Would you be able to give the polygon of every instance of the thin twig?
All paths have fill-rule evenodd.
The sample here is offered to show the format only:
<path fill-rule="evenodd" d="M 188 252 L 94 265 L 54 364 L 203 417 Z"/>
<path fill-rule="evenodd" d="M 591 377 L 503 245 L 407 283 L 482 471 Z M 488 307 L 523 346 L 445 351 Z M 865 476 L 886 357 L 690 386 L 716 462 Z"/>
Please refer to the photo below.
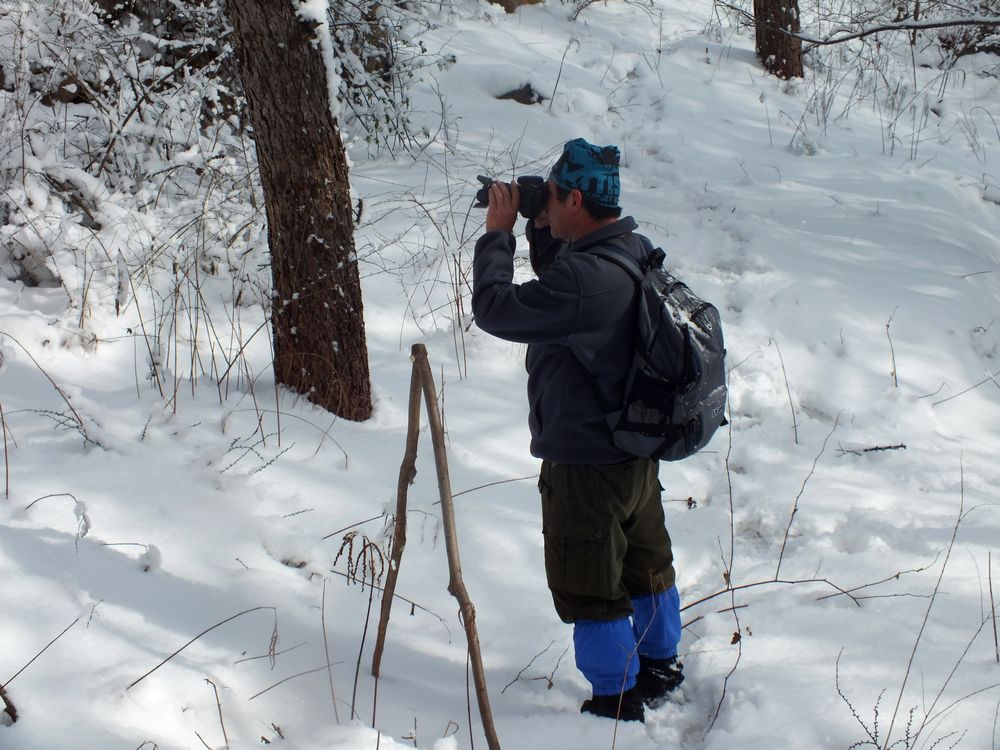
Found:
<path fill-rule="evenodd" d="M 963 390 L 956 394 L 932 403 L 932 406 L 937 406 L 959 397 L 989 382 L 996 382 L 995 377 L 1000 376 L 1000 372 L 991 374 L 987 371 L 987 377 L 975 384 Z"/>
<path fill-rule="evenodd" d="M 534 655 L 526 666 L 522 668 L 512 680 L 501 690 L 501 694 L 505 693 L 507 689 L 520 680 L 525 671 L 527 671 L 538 658 L 546 653 L 556 642 L 553 640 L 540 652 Z M 530 680 L 545 679 L 543 676 L 539 678 L 529 678 Z"/>
<path fill-rule="evenodd" d="M 993 724 L 993 728 L 991 744 L 991 750 L 996 750 L 996 743 L 998 720 L 1000 720 L 1000 702 L 998 702 Z"/>
<path fill-rule="evenodd" d="M 411 614 L 418 609 L 436 618 L 444 627 L 448 633 L 449 644 L 451 641 L 451 632 L 446 620 L 438 614 L 408 598 L 398 594 L 393 594 L 393 599 L 398 599 L 405 602 L 411 606 Z M 330 573 L 346 578 L 350 581 L 351 577 L 349 574 L 335 570 L 330 570 Z M 373 586 L 376 590 L 384 592 L 386 590 L 380 586 L 373 584 L 368 584 Z"/>
<path fill-rule="evenodd" d="M 728 492 L 729 513 L 730 555 L 725 573 L 727 588 L 731 588 L 732 584 L 735 550 L 735 518 L 734 495 L 731 466 L 731 459 L 733 444 L 733 417 L 731 405 L 731 401 L 727 399 L 728 421 L 728 442 L 725 463 Z M 731 370 L 726 374 L 728 390 Z"/>
<path fill-rule="evenodd" d="M 364 626 L 360 643 L 359 648 L 354 678 L 351 707 L 351 719 L 359 717 L 356 711 L 356 697 L 359 680 L 361 663 L 369 626 L 375 589 L 373 585 L 369 589 L 369 598 Z M 368 565 L 362 560 L 363 570 L 368 571 Z M 374 573 L 372 573 L 372 583 L 374 583 Z M 368 543 L 366 538 L 366 548 Z"/>
<path fill-rule="evenodd" d="M 258 606 L 238 613 L 210 627 L 203 631 L 172 653 L 153 668 L 135 680 L 126 687 L 127 691 L 150 675 L 203 636 L 215 629 L 237 618 L 250 613 L 262 610 L 271 610 L 274 614 L 276 623 L 277 617 L 277 608 L 268 606 Z"/>
<path fill-rule="evenodd" d="M 326 670 L 331 666 L 343 663 L 342 660 L 331 664 L 326 664 L 322 666 L 295 674 L 285 678 L 273 684 L 261 691 L 251 696 L 247 700 L 252 700 L 277 687 L 293 679 Z"/>
<path fill-rule="evenodd" d="M 833 427 L 824 440 L 820 450 L 816 456 L 811 468 L 802 485 L 798 494 L 795 499 L 793 506 L 785 532 L 775 573 L 775 580 L 779 577 L 782 563 L 791 528 L 799 508 L 799 502 L 805 490 L 806 486 L 816 469 L 819 460 L 825 451 L 828 442 L 838 427 L 841 413 L 836 417 Z"/>
<path fill-rule="evenodd" d="M 383 518 L 385 514 L 381 512 L 380 514 L 337 530 L 322 537 L 322 540 L 326 540 L 364 524 L 376 520 Z"/>
<path fill-rule="evenodd" d="M 457 492 L 452 495 L 453 498 L 482 489 L 502 484 L 539 478 L 537 474 L 527 476 L 500 480 L 481 485 Z"/>
<path fill-rule="evenodd" d="M 711 722 L 704 734 L 704 738 L 710 733 L 719 717 L 725 699 L 727 694 L 728 683 L 735 673 L 738 667 L 742 657 L 742 641 L 741 626 L 735 601 L 735 589 L 730 589 L 730 593 L 734 618 L 736 626 L 736 630 L 733 637 L 733 642 L 738 648 L 737 657 L 732 667 L 725 677 L 721 695 L 717 704 L 715 712 Z"/>
<path fill-rule="evenodd" d="M 903 575 L 907 574 L 924 572 L 935 564 L 940 556 L 939 552 L 932 561 L 927 565 L 920 568 L 899 571 L 892 575 L 877 581 L 860 585 L 846 590 L 848 593 L 852 593 L 886 583 L 893 580 L 898 580 Z M 828 594 L 818 598 L 819 601 L 842 595 L 839 591 L 838 593 Z"/>
<path fill-rule="evenodd" d="M 2 403 L 0 403 L 0 426 L 2 426 L 5 467 L 5 499 L 9 500 L 10 494 L 10 468 L 8 438 L 7 426 L 3 409 Z"/>
<path fill-rule="evenodd" d="M 891 736 L 917 651 L 942 582 L 964 513 L 964 458 L 960 463 L 960 507 L 939 576 L 935 585 L 922 622 L 912 649 L 904 675 L 882 750 L 888 750 Z"/>
<path fill-rule="evenodd" d="M 80 502 L 75 496 L 70 493 L 54 493 L 46 495 L 37 498 L 26 506 L 23 510 L 28 511 L 39 501 L 56 497 L 70 497 L 76 504 L 80 504 Z"/>
<path fill-rule="evenodd" d="M 328 581 L 324 578 L 323 584 L 321 608 L 321 623 L 325 653 L 328 669 L 328 675 L 331 698 L 334 707 L 336 723 L 339 725 L 340 721 L 335 692 L 333 675 L 325 617 L 326 585 Z"/>
<path fill-rule="evenodd" d="M 787 376 L 787 373 L 780 348 L 776 339 L 771 338 L 770 343 L 774 345 L 777 351 L 782 371 L 788 399 L 791 411 L 795 445 L 798 445 L 799 441 L 798 439 L 797 422 L 792 396 Z"/>
<path fill-rule="evenodd" d="M 992 625 L 995 647 L 995 654 L 997 663 L 1000 664 L 1000 640 L 998 640 L 997 617 L 997 607 L 994 598 L 994 594 L 992 580 L 992 572 L 991 551 L 988 551 L 988 580 L 990 596 L 991 612 Z"/>
<path fill-rule="evenodd" d="M 6 688 L 23 672 L 49 648 L 55 643 L 81 619 L 78 617 L 59 634 L 54 638 L 11 677 L 0 685 L 1 688 Z"/>
<path fill-rule="evenodd" d="M 239 659 L 233 662 L 233 665 L 263 659 L 268 659 L 272 661 L 272 668 L 276 657 L 294 650 L 306 644 L 304 640 L 303 642 L 280 651 L 270 651 L 266 654 Z"/>
<path fill-rule="evenodd" d="M 822 583 L 836 590 L 839 595 L 849 596 L 860 608 L 859 600 L 849 592 L 825 578 L 787 579 L 779 579 L 775 578 L 736 586 L 730 586 L 685 605 L 680 608 L 682 612 L 730 592 L 770 585 L 799 585 L 809 583 Z"/>
<path fill-rule="evenodd" d="M 897 307 L 890 316 L 888 320 L 885 324 L 885 328 L 890 350 L 891 360 L 891 371 L 890 373 L 894 387 L 898 389 L 897 368 L 895 358 L 894 349 L 890 333 L 890 326 L 896 311 L 899 308 Z"/>
<path fill-rule="evenodd" d="M 216 684 L 210 679 L 206 678 L 205 681 L 212 686 L 215 693 L 220 723 L 224 739 L 224 745 L 228 748 L 229 742 L 224 722 L 220 696 Z"/>
<path fill-rule="evenodd" d="M 555 83 L 548 108 L 551 112 L 563 69 L 565 59 L 572 45 L 576 42 L 578 49 L 580 44 L 578 39 L 575 37 L 571 37 L 562 56 Z"/>
<path fill-rule="evenodd" d="M 851 747 L 857 747 L 869 744 L 877 748 L 878 744 L 877 736 L 878 710 L 884 690 L 879 695 L 875 705 L 875 732 L 873 733 L 861 718 L 854 706 L 841 688 L 839 680 L 840 676 L 839 667 L 843 652 L 842 647 L 835 662 L 835 687 L 838 694 L 847 706 L 854 718 L 864 730 L 869 739 Z"/>
<path fill-rule="evenodd" d="M 907 445 L 902 443 L 894 445 L 882 445 L 869 447 L 861 449 L 849 449 L 839 446 L 837 450 L 839 456 L 843 456 L 849 454 L 860 456 L 867 453 L 902 450 L 907 450 Z"/>
<path fill-rule="evenodd" d="M 979 689 L 954 700 L 947 706 L 936 712 L 934 710 L 954 676 L 963 662 L 988 621 L 988 617 L 983 619 L 978 628 L 968 642 L 962 653 L 956 661 L 951 671 L 939 689 L 931 706 L 924 711 L 924 718 L 917 730 L 912 737 L 912 746 L 916 747 L 916 741 L 925 729 L 956 706 L 975 695 L 1000 687 L 1000 682 Z"/>
<path fill-rule="evenodd" d="M 5 336 L 10 339 L 22 349 L 36 367 L 50 383 L 65 403 L 74 417 L 80 432 L 86 441 L 102 448 L 106 448 L 100 441 L 93 438 L 88 432 L 85 426 L 82 418 L 73 406 L 65 392 L 63 390 L 40 364 L 26 347 L 15 337 L 3 331 L 0 331 L 0 336 Z"/>

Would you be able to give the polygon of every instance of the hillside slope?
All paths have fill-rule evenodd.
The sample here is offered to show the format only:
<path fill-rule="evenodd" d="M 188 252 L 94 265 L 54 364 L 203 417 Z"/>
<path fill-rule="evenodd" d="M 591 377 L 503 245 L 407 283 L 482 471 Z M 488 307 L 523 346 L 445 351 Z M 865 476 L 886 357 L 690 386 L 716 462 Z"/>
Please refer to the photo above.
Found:
<path fill-rule="evenodd" d="M 1000 480 L 1000 224 L 996 77 L 978 74 L 989 61 L 973 59 L 962 76 L 885 60 L 880 76 L 848 60 L 789 85 L 765 76 L 753 57 L 753 39 L 714 24 L 711 3 L 591 4 L 570 22 L 570 7 L 553 1 L 508 15 L 487 3 L 456 3 L 413 19 L 440 65 L 426 68 L 410 90 L 419 151 L 369 160 L 362 142 L 352 149 L 354 190 L 366 207 L 358 233 L 377 414 L 364 425 L 341 422 L 274 386 L 261 306 L 229 306 L 235 275 L 206 279 L 206 306 L 240 333 L 245 363 L 219 381 L 167 364 L 165 400 L 151 379 L 135 308 L 116 318 L 113 298 L 102 299 L 91 323 L 97 341 L 79 344 L 62 290 L 0 279 L 0 387 L 10 497 L 0 499 L 0 676 L 21 718 L 0 730 L 4 750 L 279 746 L 301 750 L 415 747 L 445 750 L 485 745 L 474 702 L 468 707 L 465 637 L 451 598 L 429 436 L 423 431 L 398 592 L 379 684 L 367 673 L 379 603 L 364 566 L 387 548 L 405 434 L 411 343 L 427 343 L 446 418 L 465 579 L 475 602 L 498 734 L 507 748 L 847 748 L 856 746 L 995 748 L 1000 677 L 991 609 L 1000 603 L 997 491 Z M 588 687 L 572 665 L 571 632 L 553 613 L 544 581 L 539 517 L 525 416 L 523 348 L 478 332 L 467 311 L 472 250 L 484 213 L 470 208 L 477 175 L 544 174 L 564 141 L 577 136 L 623 148 L 623 202 L 682 278 L 723 311 L 731 371 L 730 422 L 703 454 L 660 470 L 687 626 L 682 647 L 688 679 L 678 700 L 650 714 L 645 726 L 614 724 L 577 713 Z M 496 97 L 527 82 L 547 99 L 530 107 Z M 72 622 L 70 629 L 12 681 L 13 675 Z"/>

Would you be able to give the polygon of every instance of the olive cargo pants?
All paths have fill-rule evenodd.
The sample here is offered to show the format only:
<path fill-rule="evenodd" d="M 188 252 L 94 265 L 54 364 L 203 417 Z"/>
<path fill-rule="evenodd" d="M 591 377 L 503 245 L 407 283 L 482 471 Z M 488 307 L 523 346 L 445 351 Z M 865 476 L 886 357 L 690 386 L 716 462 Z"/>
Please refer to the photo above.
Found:
<path fill-rule="evenodd" d="M 636 686 L 642 658 L 663 659 L 675 657 L 681 634 L 680 603 L 676 588 L 670 537 L 665 527 L 657 463 L 645 458 L 614 465 L 578 465 L 543 462 L 539 483 L 541 494 L 546 575 L 559 618 L 572 624 L 576 665 L 593 687 L 593 695 L 613 695 Z"/>
<path fill-rule="evenodd" d="M 567 464 L 543 461 L 539 481 L 541 497 L 546 575 L 557 613 L 563 621 L 570 623 L 580 620 L 614 620 L 628 617 L 633 613 L 632 597 L 659 594 L 673 586 L 675 581 L 670 537 L 665 527 L 657 462 L 644 458 L 637 458 L 620 464 L 608 465 Z"/>

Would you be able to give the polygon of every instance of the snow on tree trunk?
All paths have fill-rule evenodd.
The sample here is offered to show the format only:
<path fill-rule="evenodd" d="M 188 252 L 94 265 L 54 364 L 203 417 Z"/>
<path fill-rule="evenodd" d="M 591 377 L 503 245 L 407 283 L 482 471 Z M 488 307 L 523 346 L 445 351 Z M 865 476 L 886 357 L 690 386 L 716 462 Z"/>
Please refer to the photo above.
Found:
<path fill-rule="evenodd" d="M 782 31 L 797 33 L 801 30 L 797 0 L 754 0 L 754 12 L 756 32 L 756 53 L 766 70 L 783 79 L 803 76 L 801 40 Z"/>
<path fill-rule="evenodd" d="M 230 0 L 229 8 L 255 139 L 268 220 L 273 284 L 272 325 L 275 379 L 343 418 L 360 421 L 369 418 L 372 409 L 361 291 L 355 252 L 346 157 L 337 121 L 332 117 L 328 94 L 327 71 L 311 25 L 297 15 L 292 0 Z"/>

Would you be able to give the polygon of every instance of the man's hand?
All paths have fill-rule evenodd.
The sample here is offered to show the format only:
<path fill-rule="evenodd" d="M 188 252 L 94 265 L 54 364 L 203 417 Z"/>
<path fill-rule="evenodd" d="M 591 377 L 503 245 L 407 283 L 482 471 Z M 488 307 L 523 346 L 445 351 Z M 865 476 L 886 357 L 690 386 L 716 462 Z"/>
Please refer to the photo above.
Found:
<path fill-rule="evenodd" d="M 517 217 L 517 210 L 519 203 L 519 189 L 516 183 L 506 184 L 495 181 L 490 187 L 488 207 L 486 219 L 486 231 L 493 231 L 500 230 L 512 233 Z"/>

